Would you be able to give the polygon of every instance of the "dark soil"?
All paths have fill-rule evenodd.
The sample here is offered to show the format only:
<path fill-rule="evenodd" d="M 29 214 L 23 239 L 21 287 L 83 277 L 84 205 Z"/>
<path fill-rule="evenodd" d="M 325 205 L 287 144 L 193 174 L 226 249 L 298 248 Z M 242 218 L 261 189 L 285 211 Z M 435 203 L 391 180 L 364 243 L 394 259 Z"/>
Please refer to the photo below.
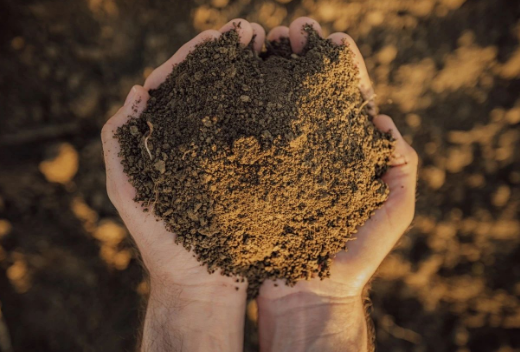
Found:
<path fill-rule="evenodd" d="M 289 286 L 314 275 L 325 278 L 330 275 L 331 258 L 345 247 L 347 240 L 387 198 L 389 191 L 381 178 L 393 149 L 390 135 L 376 129 L 370 119 L 358 86 L 358 75 L 350 49 L 321 38 L 308 26 L 309 42 L 301 55 L 283 55 L 290 46 L 287 40 L 279 44 L 271 43 L 266 46 L 270 49 L 259 58 L 250 47 L 241 47 L 237 31 L 230 31 L 217 40 L 202 44 L 182 63 L 174 67 L 166 82 L 151 92 L 147 108 L 139 118 L 131 120 L 117 131 L 116 137 L 121 144 L 122 163 L 130 181 L 137 189 L 136 201 L 141 202 L 145 211 L 152 210 L 177 237 L 177 241 L 196 253 L 197 257 L 212 273 L 219 267 L 225 275 L 237 275 L 248 279 L 250 296 L 255 297 L 263 280 L 284 278 Z"/>

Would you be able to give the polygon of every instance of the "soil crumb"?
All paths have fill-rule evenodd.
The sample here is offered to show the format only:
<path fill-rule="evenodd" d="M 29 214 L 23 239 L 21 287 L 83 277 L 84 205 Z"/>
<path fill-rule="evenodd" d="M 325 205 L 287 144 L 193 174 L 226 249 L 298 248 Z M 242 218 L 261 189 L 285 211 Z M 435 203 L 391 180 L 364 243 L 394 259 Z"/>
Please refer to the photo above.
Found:
<path fill-rule="evenodd" d="M 151 92 L 147 108 L 139 117 L 130 120 L 115 133 L 121 145 L 122 163 L 130 181 L 137 190 L 135 201 L 141 202 L 144 211 L 153 211 L 158 218 L 163 219 L 168 230 L 177 234 L 176 241 L 195 253 L 199 261 L 207 266 L 210 273 L 220 269 L 224 275 L 237 275 L 249 281 L 248 296 L 255 297 L 263 280 L 282 278 L 289 285 L 316 276 L 328 278 L 332 260 L 339 251 L 346 248 L 347 241 L 387 199 L 390 190 L 381 179 L 393 150 L 392 136 L 375 129 L 358 87 L 358 72 L 350 49 L 320 38 L 311 28 L 304 28 L 310 39 L 300 55 L 292 53 L 287 39 L 266 44 L 266 51 L 257 56 L 250 47 L 241 47 L 236 30 L 225 33 L 219 39 L 201 44 L 181 63 L 175 66 L 165 82 Z"/>

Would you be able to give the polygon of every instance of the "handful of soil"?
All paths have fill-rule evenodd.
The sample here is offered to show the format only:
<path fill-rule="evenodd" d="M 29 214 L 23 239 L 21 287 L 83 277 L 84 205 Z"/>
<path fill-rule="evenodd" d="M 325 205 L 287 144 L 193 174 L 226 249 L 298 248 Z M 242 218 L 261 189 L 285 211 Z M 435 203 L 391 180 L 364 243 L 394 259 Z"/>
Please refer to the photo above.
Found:
<path fill-rule="evenodd" d="M 389 190 L 381 179 L 394 146 L 390 135 L 377 130 L 371 121 L 358 87 L 358 74 L 350 49 L 320 38 L 311 28 L 304 28 L 310 36 L 302 55 L 292 54 L 288 40 L 267 43 L 267 49 L 259 56 L 249 47 L 241 47 L 236 30 L 225 33 L 218 40 L 202 43 L 181 63 L 175 66 L 165 82 L 155 90 L 151 90 L 148 105 L 139 118 L 130 120 L 115 133 L 121 145 L 122 164 L 137 192 L 135 200 L 164 221 L 168 230 L 177 234 L 176 241 L 195 253 L 199 261 L 207 266 L 210 273 L 220 268 L 225 275 L 238 275 L 249 280 L 249 297 L 255 297 L 263 280 L 283 278 L 289 286 L 317 275 L 322 278 L 330 276 L 330 266 L 335 254 L 346 247 L 346 242 L 387 199 Z"/>

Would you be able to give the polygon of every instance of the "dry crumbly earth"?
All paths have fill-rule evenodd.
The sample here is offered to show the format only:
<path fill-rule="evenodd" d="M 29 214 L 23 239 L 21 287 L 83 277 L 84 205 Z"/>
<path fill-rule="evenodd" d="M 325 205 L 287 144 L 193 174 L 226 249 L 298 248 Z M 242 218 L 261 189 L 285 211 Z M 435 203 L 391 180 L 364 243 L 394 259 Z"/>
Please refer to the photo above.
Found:
<path fill-rule="evenodd" d="M 520 252 L 519 204 L 520 200 L 520 98 L 520 3 L 508 0 L 396 0 L 382 1 L 298 0 L 256 1 L 198 0 L 190 2 L 153 1 L 145 9 L 139 1 L 108 0 L 64 2 L 53 0 L 23 3 L 7 0 L 0 2 L 0 13 L 4 14 L 0 27 L 0 106 L 2 113 L 0 133 L 0 297 L 3 325 L 7 326 L 15 351 L 131 350 L 135 342 L 141 299 L 148 290 L 127 233 L 106 195 L 99 129 L 120 106 L 130 88 L 200 30 L 214 28 L 235 17 L 244 17 L 270 28 L 308 14 L 322 23 L 325 33 L 347 31 L 358 43 L 374 83 L 380 109 L 394 118 L 405 138 L 410 141 L 421 157 L 417 216 L 413 227 L 381 267 L 372 294 L 379 351 L 408 351 L 507 352 L 520 350 L 520 274 L 517 263 Z M 255 308 L 250 304 L 246 351 L 256 351 Z"/>
<path fill-rule="evenodd" d="M 278 43 L 267 43 L 268 48 L 261 58 L 249 47 L 241 47 L 237 31 L 226 32 L 220 39 L 202 44 L 182 63 L 176 66 L 163 84 L 151 92 L 145 112 L 118 129 L 116 136 L 121 146 L 122 165 L 137 193 L 135 200 L 142 203 L 143 211 L 152 211 L 187 250 L 192 250 L 200 262 L 206 264 L 210 273 L 221 268 L 224 275 L 235 275 L 248 280 L 248 295 L 255 298 L 263 280 L 283 278 L 289 286 L 312 276 L 328 278 L 333 257 L 344 248 L 347 241 L 386 199 L 389 192 L 381 177 L 386 171 L 393 145 L 391 136 L 374 127 L 359 89 L 358 73 L 350 49 L 320 38 L 311 27 L 301 28 L 309 33 L 308 43 L 301 55 L 291 54 L 288 39 Z"/>

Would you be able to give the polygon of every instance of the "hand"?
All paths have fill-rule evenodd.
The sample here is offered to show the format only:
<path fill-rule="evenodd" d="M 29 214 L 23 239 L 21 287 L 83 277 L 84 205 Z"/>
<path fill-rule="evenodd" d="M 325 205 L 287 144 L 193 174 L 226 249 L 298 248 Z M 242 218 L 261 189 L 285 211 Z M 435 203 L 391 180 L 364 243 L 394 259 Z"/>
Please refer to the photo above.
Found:
<path fill-rule="evenodd" d="M 151 291 L 145 323 L 142 346 L 142 351 L 176 350 L 174 346 L 181 346 L 187 350 L 224 351 L 242 350 L 243 330 L 247 282 L 237 282 L 236 278 L 223 276 L 218 273 L 209 274 L 206 266 L 202 266 L 196 259 L 193 254 L 174 242 L 175 235 L 166 230 L 163 221 L 158 221 L 152 213 L 144 213 L 141 205 L 133 201 L 136 191 L 124 174 L 119 155 L 119 142 L 113 137 L 116 130 L 132 117 L 138 117 L 145 108 L 149 97 L 148 91 L 159 86 L 171 71 L 173 66 L 183 61 L 195 46 L 207 40 L 213 40 L 240 23 L 237 28 L 242 45 L 248 45 L 255 34 L 254 50 L 260 51 L 265 38 L 265 32 L 260 25 L 235 18 L 219 30 L 208 30 L 201 33 L 183 46 L 167 61 L 151 73 L 143 86 L 134 86 L 128 96 L 123 107 L 104 125 L 102 132 L 102 137 L 107 176 L 107 188 L 108 194 L 136 243 L 149 274 Z"/>
<path fill-rule="evenodd" d="M 413 218 L 415 205 L 415 197 L 418 157 L 412 147 L 405 142 L 391 119 L 387 116 L 379 115 L 374 118 L 374 124 L 384 132 L 391 132 L 396 141 L 396 151 L 390 163 L 390 168 L 383 178 L 390 188 L 389 198 L 379 210 L 361 227 L 356 235 L 356 240 L 348 242 L 347 251 L 341 251 L 335 258 L 332 265 L 330 278 L 323 280 L 316 278 L 309 281 L 298 282 L 294 287 L 289 287 L 281 280 L 265 282 L 262 286 L 258 297 L 260 346 L 262 350 L 335 350 L 334 345 L 343 351 L 350 346 L 354 352 L 367 350 L 367 335 L 362 298 L 362 291 L 380 264 L 409 226 Z M 294 21 L 289 27 L 276 27 L 267 36 L 267 40 L 277 40 L 282 37 L 289 37 L 293 52 L 300 53 L 306 42 L 306 34 L 302 29 L 303 25 L 310 24 L 321 36 L 321 27 L 316 21 L 303 17 Z M 354 54 L 360 77 L 360 89 L 366 100 L 372 101 L 373 89 L 362 56 L 352 38 L 343 33 L 334 33 L 328 37 L 338 45 L 348 45 Z"/>

